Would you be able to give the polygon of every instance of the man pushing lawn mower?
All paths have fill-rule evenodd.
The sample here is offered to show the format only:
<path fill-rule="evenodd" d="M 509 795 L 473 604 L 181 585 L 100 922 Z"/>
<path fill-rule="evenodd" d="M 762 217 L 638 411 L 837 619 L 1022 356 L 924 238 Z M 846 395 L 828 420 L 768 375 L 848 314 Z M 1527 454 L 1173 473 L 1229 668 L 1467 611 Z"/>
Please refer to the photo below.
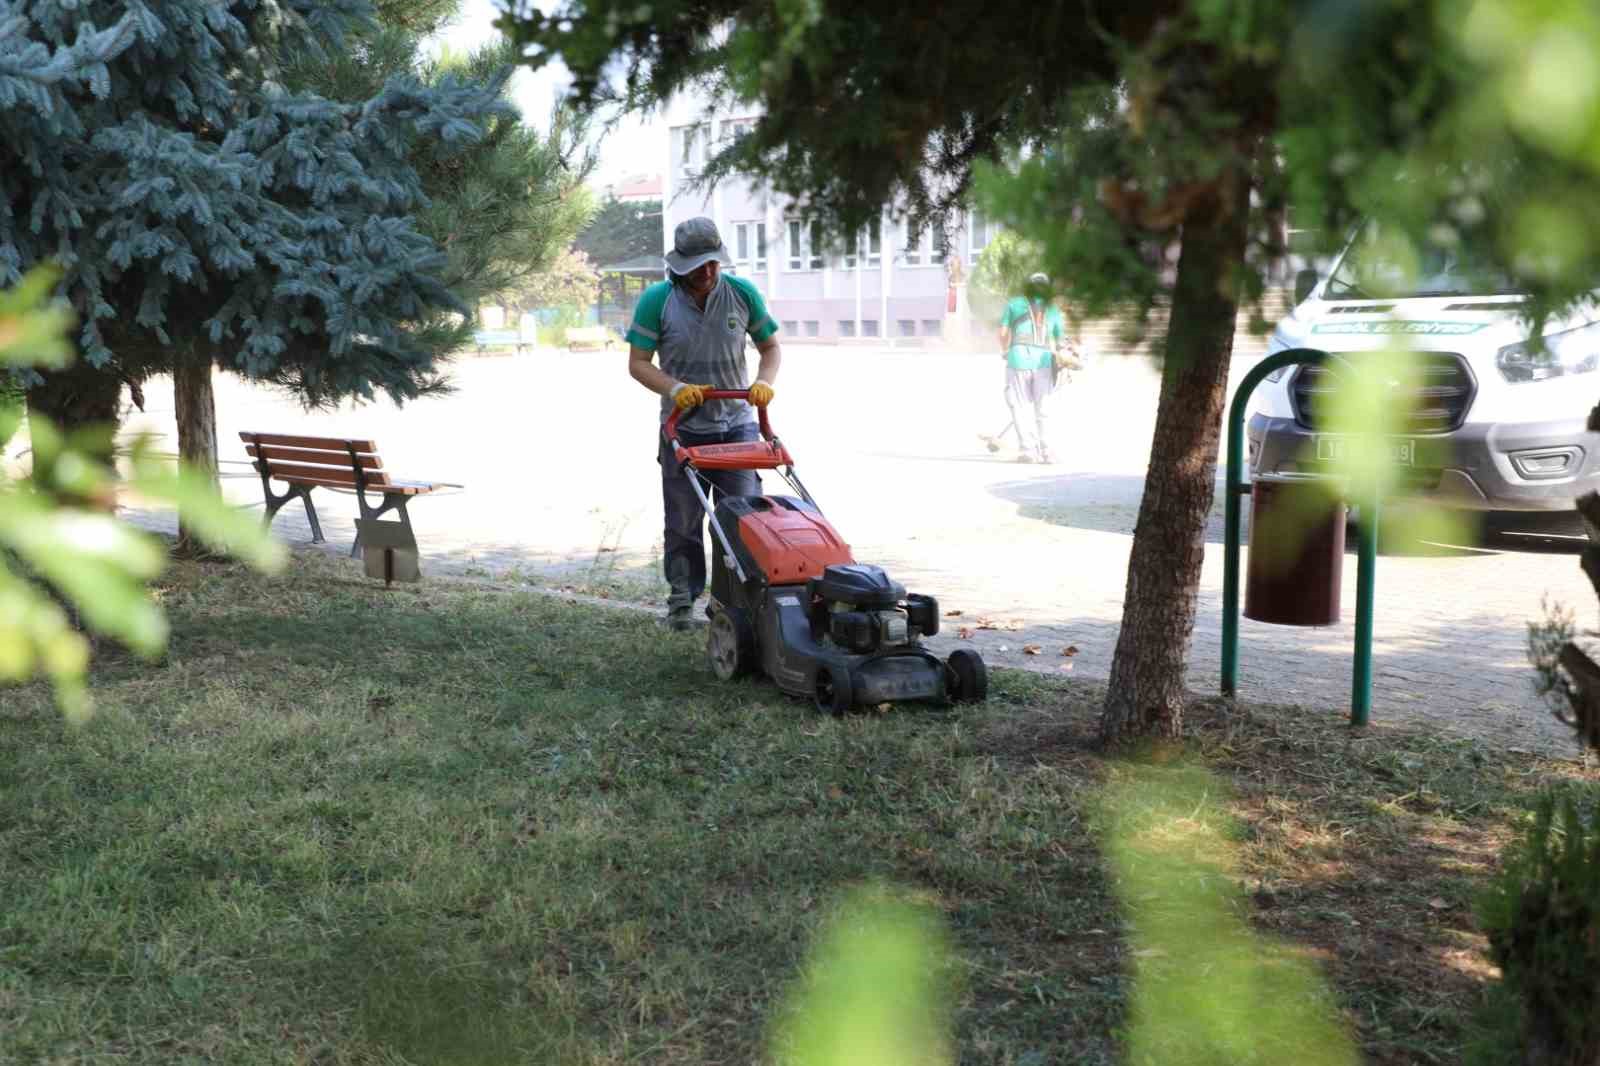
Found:
<path fill-rule="evenodd" d="M 660 450 L 665 516 L 665 569 L 670 588 L 668 623 L 677 630 L 691 626 L 693 604 L 707 582 L 702 523 L 708 517 L 714 538 L 707 652 L 713 672 L 724 681 L 759 669 L 790 694 L 811 697 L 822 708 L 839 714 L 857 705 L 907 700 L 982 700 L 988 680 L 980 655 L 961 648 L 942 661 L 920 643 L 940 629 L 938 603 L 931 597 L 909 594 L 876 566 L 858 564 L 794 473 L 792 457 L 772 432 L 767 410 L 780 360 L 777 328 L 753 284 L 719 274 L 728 257 L 712 220 L 698 217 L 679 225 L 667 261 L 673 280 L 650 287 L 640 298 L 629 334 L 631 376 L 663 397 Z M 758 470 L 777 471 L 797 496 L 762 496 Z M 747 387 L 743 345 L 748 333 L 761 355 L 757 380 Z"/>
<path fill-rule="evenodd" d="M 910 594 L 877 566 L 858 563 L 796 475 L 791 455 L 772 430 L 766 404 L 757 403 L 760 439 L 700 445 L 685 444 L 679 431 L 686 412 L 673 410 L 662 433 L 687 487 L 709 518 L 714 538 L 707 655 L 714 674 L 725 681 L 760 670 L 788 694 L 812 698 L 819 709 L 834 713 L 906 700 L 977 701 L 986 697 L 987 675 L 981 656 L 970 648 L 956 649 L 944 661 L 923 646 L 922 639 L 939 633 L 939 603 L 931 596 Z M 721 495 L 714 505 L 710 493 L 717 474 L 775 470 L 796 495 Z M 747 400 L 745 391 L 712 389 L 702 393 L 706 402 Z"/>
<path fill-rule="evenodd" d="M 721 275 L 721 267 L 733 263 L 713 221 L 700 216 L 677 225 L 673 248 L 665 257 L 671 280 L 652 285 L 638 299 L 628 337 L 630 376 L 662 397 L 661 422 L 677 411 L 681 440 L 693 446 L 750 442 L 758 439 L 753 407 L 769 404 L 782 357 L 776 325 L 755 285 L 743 278 Z M 669 588 L 667 624 L 683 631 L 694 624 L 693 605 L 707 583 L 703 510 L 663 434 L 658 440 L 664 509 L 664 569 Z M 761 483 L 754 469 L 723 469 L 706 473 L 718 497 L 758 495 Z M 746 335 L 754 342 L 761 358 L 755 382 L 747 385 Z M 737 398 L 706 398 L 707 390 L 738 393 Z"/>

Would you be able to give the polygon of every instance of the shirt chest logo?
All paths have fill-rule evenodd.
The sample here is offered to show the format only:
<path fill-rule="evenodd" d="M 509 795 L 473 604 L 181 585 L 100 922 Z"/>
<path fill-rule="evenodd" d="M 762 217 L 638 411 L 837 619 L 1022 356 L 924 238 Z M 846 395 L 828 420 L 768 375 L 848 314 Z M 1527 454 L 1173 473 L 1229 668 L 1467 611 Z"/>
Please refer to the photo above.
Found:
<path fill-rule="evenodd" d="M 737 333 L 739 328 L 739 322 L 736 314 L 729 313 L 726 320 L 726 326 L 729 333 Z"/>

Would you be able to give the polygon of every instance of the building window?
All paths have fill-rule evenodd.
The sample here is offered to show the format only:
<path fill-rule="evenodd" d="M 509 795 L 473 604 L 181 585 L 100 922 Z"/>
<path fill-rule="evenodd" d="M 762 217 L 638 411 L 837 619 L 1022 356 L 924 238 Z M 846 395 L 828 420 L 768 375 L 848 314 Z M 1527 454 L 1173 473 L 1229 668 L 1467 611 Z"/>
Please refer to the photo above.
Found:
<path fill-rule="evenodd" d="M 787 254 L 788 269 L 792 271 L 820 270 L 823 266 L 821 226 L 819 222 L 807 223 L 801 220 L 789 220 L 787 226 L 788 243 Z"/>
<path fill-rule="evenodd" d="M 702 124 L 679 127 L 676 131 L 677 158 L 681 172 L 688 176 L 692 176 L 696 174 L 700 165 L 704 163 L 706 145 L 705 128 Z"/>
<path fill-rule="evenodd" d="M 751 131 L 754 127 L 757 120 L 753 118 L 725 119 L 721 124 L 721 139 L 724 144 L 730 143 L 739 137 Z"/>
<path fill-rule="evenodd" d="M 844 254 L 843 259 L 844 269 L 848 271 L 855 270 L 857 266 L 859 238 L 858 234 L 853 233 L 846 236 L 844 244 Z"/>
<path fill-rule="evenodd" d="M 942 264 L 945 260 L 947 241 L 947 234 L 942 221 L 935 223 L 932 227 L 930 249 L 930 262 L 934 264 Z"/>
<path fill-rule="evenodd" d="M 820 322 L 816 320 L 806 320 L 804 323 L 804 336 L 814 338 L 820 336 Z"/>
<path fill-rule="evenodd" d="M 853 338 L 856 336 L 855 329 L 855 322 L 852 318 L 838 321 L 838 333 L 841 338 Z"/>
<path fill-rule="evenodd" d="M 862 322 L 862 336 L 867 337 L 879 337 L 879 324 L 877 320 L 869 319 L 864 319 Z"/>
<path fill-rule="evenodd" d="M 734 223 L 734 257 L 739 267 L 744 268 L 748 267 L 754 272 L 761 272 L 767 270 L 767 250 L 765 221 L 747 221 Z"/>
<path fill-rule="evenodd" d="M 970 213 L 968 222 L 971 262 L 976 263 L 984 249 L 992 239 L 993 235 L 991 231 L 993 224 L 976 209 Z"/>
<path fill-rule="evenodd" d="M 908 218 L 901 226 L 901 231 L 903 239 L 903 261 L 908 265 L 920 265 L 922 258 L 920 246 L 920 235 L 913 230 L 911 222 Z"/>
<path fill-rule="evenodd" d="M 782 324 L 783 333 L 793 335 L 798 335 L 798 322 L 795 320 L 784 320 Z"/>
<path fill-rule="evenodd" d="M 916 324 L 914 320 L 898 320 L 897 324 L 898 330 L 898 335 L 902 337 L 912 337 L 916 336 Z"/>
<path fill-rule="evenodd" d="M 942 336 L 942 321 L 938 319 L 926 319 L 922 321 L 922 334 L 927 337 L 937 337 Z"/>
<path fill-rule="evenodd" d="M 881 230 L 881 220 L 874 220 L 867 230 L 866 236 L 867 256 L 867 266 L 880 266 L 882 237 Z"/>

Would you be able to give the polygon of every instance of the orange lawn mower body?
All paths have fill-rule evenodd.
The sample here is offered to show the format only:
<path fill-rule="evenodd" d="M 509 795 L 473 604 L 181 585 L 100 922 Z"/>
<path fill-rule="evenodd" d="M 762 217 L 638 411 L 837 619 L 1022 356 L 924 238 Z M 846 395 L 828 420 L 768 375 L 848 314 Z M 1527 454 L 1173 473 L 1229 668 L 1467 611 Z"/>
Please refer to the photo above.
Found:
<path fill-rule="evenodd" d="M 678 411 L 670 416 L 663 431 L 683 472 L 706 511 L 714 536 L 707 652 L 714 673 L 725 681 L 760 670 L 788 694 L 811 698 L 821 710 L 840 714 L 856 706 L 913 700 L 968 701 L 987 697 L 987 673 L 981 657 L 972 649 L 959 649 L 942 660 L 921 643 L 939 631 L 940 610 L 934 597 L 909 593 L 877 566 L 856 562 L 849 546 L 822 513 L 794 471 L 792 457 L 772 431 L 765 406 L 759 408 L 760 440 L 686 447 L 677 437 Z M 776 470 L 795 495 L 723 496 L 713 505 L 702 471 L 731 469 Z M 743 390 L 706 390 L 706 399 L 745 399 Z"/>

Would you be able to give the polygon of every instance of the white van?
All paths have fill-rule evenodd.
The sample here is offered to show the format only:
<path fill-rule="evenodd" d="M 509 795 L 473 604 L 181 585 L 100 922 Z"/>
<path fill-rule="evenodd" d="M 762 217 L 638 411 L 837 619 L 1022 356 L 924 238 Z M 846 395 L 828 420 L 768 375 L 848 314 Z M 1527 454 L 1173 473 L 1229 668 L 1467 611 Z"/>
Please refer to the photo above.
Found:
<path fill-rule="evenodd" d="M 1399 480 L 1405 494 L 1454 508 L 1483 512 L 1545 512 L 1570 510 L 1574 497 L 1600 488 L 1600 434 L 1587 432 L 1588 415 L 1600 396 L 1600 310 L 1591 307 L 1544 327 L 1543 346 L 1527 344 L 1527 324 L 1518 318 L 1524 297 L 1514 289 L 1486 286 L 1458 251 L 1427 251 L 1410 284 L 1401 284 L 1371 226 L 1348 243 L 1325 280 L 1306 270 L 1297 278 L 1296 307 L 1277 325 L 1266 350 L 1308 349 L 1354 357 L 1393 346 L 1396 335 L 1404 336 L 1422 361 L 1422 373 L 1406 432 L 1391 440 L 1391 456 L 1404 470 Z M 1339 386 L 1340 378 L 1323 367 L 1303 365 L 1275 372 L 1255 389 L 1247 429 L 1248 462 L 1253 473 L 1312 473 L 1326 471 L 1339 453 L 1340 439 L 1318 432 L 1311 397 Z"/>

